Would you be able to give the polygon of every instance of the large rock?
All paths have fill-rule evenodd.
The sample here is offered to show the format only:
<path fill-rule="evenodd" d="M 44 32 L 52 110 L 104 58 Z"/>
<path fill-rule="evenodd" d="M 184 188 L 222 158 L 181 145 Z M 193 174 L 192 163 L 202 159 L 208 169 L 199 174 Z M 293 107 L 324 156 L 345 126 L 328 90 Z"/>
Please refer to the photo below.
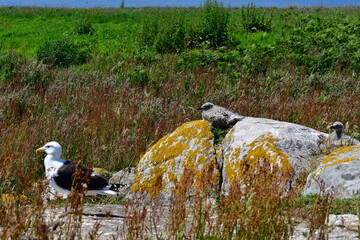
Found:
<path fill-rule="evenodd" d="M 135 183 L 132 187 L 133 191 L 147 194 L 153 198 L 158 197 L 169 201 L 172 195 L 172 191 L 177 184 L 186 180 L 189 184 L 187 187 L 193 186 L 194 187 L 198 186 L 200 177 L 205 168 L 212 168 L 216 165 L 215 150 L 213 146 L 214 140 L 214 136 L 210 130 L 210 122 L 199 120 L 186 123 L 182 125 L 174 131 L 161 139 L 148 150 L 141 158 L 136 168 Z M 218 182 L 219 174 L 214 174 L 213 179 L 214 183 Z"/>
<path fill-rule="evenodd" d="M 310 170 L 311 161 L 314 156 L 318 155 L 324 139 L 329 135 L 307 127 L 290 123 L 277 121 L 269 119 L 247 117 L 236 124 L 225 137 L 223 141 L 223 156 L 219 163 L 223 179 L 222 188 L 224 192 L 228 191 L 231 184 L 240 181 L 242 172 L 239 167 L 242 161 L 246 161 L 248 164 L 253 165 L 261 161 L 267 160 L 272 164 L 276 162 L 281 169 L 294 171 L 296 177 L 301 172 Z"/>
<path fill-rule="evenodd" d="M 333 194 L 337 198 L 352 198 L 360 196 L 360 145 L 354 146 L 347 146 L 339 148 L 333 151 L 323 160 L 318 168 L 308 176 L 306 184 L 302 195 L 326 193 L 327 194 Z"/>
<path fill-rule="evenodd" d="M 185 123 L 171 133 L 162 138 L 143 155 L 138 164 L 136 170 L 128 170 L 118 173 L 119 179 L 113 182 L 124 183 L 123 179 L 130 179 L 127 185 L 132 185 L 129 194 L 139 193 L 154 198 L 158 198 L 168 202 L 174 194 L 174 189 L 181 187 L 188 191 L 199 189 L 203 183 L 200 179 L 204 172 L 210 172 L 211 178 L 207 183 L 212 186 L 221 186 L 222 192 L 227 193 L 232 184 L 240 182 L 243 176 L 243 166 L 255 166 L 259 163 L 266 161 L 272 165 L 276 164 L 283 170 L 287 171 L 297 177 L 300 173 L 309 171 L 316 164 L 320 164 L 321 159 L 324 159 L 318 169 L 309 176 L 308 182 L 303 194 L 319 193 L 318 179 L 324 182 L 326 192 L 334 191 L 337 196 L 342 198 L 360 196 L 360 146 L 354 146 L 339 148 L 325 158 L 318 158 L 328 139 L 329 135 L 301 125 L 267 119 L 246 117 L 235 125 L 228 133 L 220 145 L 214 145 L 214 136 L 210 129 L 210 122 L 201 120 Z"/>
<path fill-rule="evenodd" d="M 188 189 L 195 188 L 200 184 L 199 178 L 205 169 L 212 169 L 212 184 L 220 184 L 224 193 L 228 192 L 231 184 L 241 181 L 242 170 L 241 165 L 244 161 L 248 164 L 253 165 L 263 161 L 268 161 L 272 164 L 276 163 L 281 169 L 290 171 L 296 177 L 300 172 L 309 171 L 314 157 L 318 155 L 322 146 L 328 135 L 310 128 L 295 124 L 267 119 L 246 117 L 235 125 L 225 137 L 221 145 L 214 146 L 214 136 L 210 130 L 210 123 L 202 120 L 185 123 L 174 131 L 161 139 L 142 156 L 136 169 L 134 183 L 131 188 L 135 192 L 144 193 L 153 198 L 157 197 L 161 199 L 170 200 L 175 186 L 184 183 L 184 179 L 190 178 L 185 185 Z"/>

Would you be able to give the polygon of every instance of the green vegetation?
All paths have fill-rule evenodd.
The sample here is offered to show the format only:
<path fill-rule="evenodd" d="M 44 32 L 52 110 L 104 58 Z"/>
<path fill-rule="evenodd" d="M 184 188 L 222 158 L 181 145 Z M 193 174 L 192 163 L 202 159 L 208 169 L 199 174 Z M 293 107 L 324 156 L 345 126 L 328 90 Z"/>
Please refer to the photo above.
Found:
<path fill-rule="evenodd" d="M 214 135 L 214 144 L 221 144 L 224 138 L 229 131 L 231 129 L 223 129 L 212 126 L 211 127 L 210 129 L 211 131 Z"/>
<path fill-rule="evenodd" d="M 360 199 L 358 198 L 355 198 L 351 199 L 333 199 L 329 207 L 329 210 L 331 214 L 357 214 L 357 209 L 360 203 Z M 305 206 L 310 210 L 314 208 L 314 207 L 318 202 L 317 198 L 320 196 L 316 195 L 309 195 L 307 196 L 298 198 L 298 206 Z"/>
<path fill-rule="evenodd" d="M 89 57 L 89 53 L 80 49 L 81 48 L 68 40 L 59 40 L 61 41 L 46 42 L 40 46 L 37 52 L 37 59 L 44 62 L 46 64 L 60 66 L 68 66 L 72 64 L 81 64 L 86 62 Z"/>
<path fill-rule="evenodd" d="M 268 17 L 266 17 L 267 10 L 262 10 L 262 11 L 253 4 L 249 4 L 248 8 L 244 6 L 241 8 L 241 23 L 244 29 L 248 31 L 249 32 L 257 32 L 259 31 L 264 32 L 268 32 L 271 30 L 272 14 Z"/>
<path fill-rule="evenodd" d="M 128 166 L 134 166 L 148 147 L 184 122 L 200 118 L 200 113 L 195 108 L 208 101 L 225 106 L 242 115 L 269 118 L 301 124 L 324 132 L 329 124 L 337 120 L 349 123 L 351 133 L 359 138 L 360 114 L 359 102 L 360 44 L 360 8 L 257 8 L 252 5 L 246 7 L 230 9 L 213 0 L 209 0 L 200 8 L 156 8 L 80 9 L 0 7 L 0 195 L 9 194 L 16 196 L 14 201 L 0 206 L 0 222 L 5 238 L 15 238 L 32 228 L 37 239 L 47 235 L 43 216 L 44 204 L 40 197 L 43 191 L 40 181 L 43 177 L 43 156 L 35 156 L 35 149 L 48 141 L 55 140 L 62 144 L 64 158 L 80 161 L 86 166 L 103 167 L 112 172 Z M 240 188 L 232 190 L 234 194 L 220 199 L 214 209 L 201 194 L 196 198 L 194 210 L 194 236 L 198 239 L 215 239 L 237 233 L 256 239 L 270 235 L 277 239 L 288 237 L 293 217 L 300 216 L 298 208 L 308 214 L 308 208 L 297 205 L 299 188 L 286 198 L 282 198 L 270 178 L 260 177 L 254 189 L 249 185 L 246 193 Z M 311 208 L 312 213 L 321 212 L 313 229 L 324 225 L 325 217 L 329 212 L 354 212 L 354 207 L 348 210 L 341 202 L 330 208 L 332 201 L 325 197 L 323 201 L 318 200 Z M 180 199 L 173 207 L 173 215 L 180 217 L 170 224 L 174 239 L 181 238 L 185 219 Z M 228 225 L 211 225 L 211 210 L 227 221 Z M 129 228 L 136 236 L 141 219 L 129 218 Z M 81 213 L 82 202 L 75 196 L 72 207 L 76 213 Z M 254 192 L 254 198 L 248 198 L 248 206 L 238 200 Z M 209 232 L 201 226 L 217 229 L 223 232 Z M 263 228 L 265 220 L 271 221 L 271 228 Z M 213 129 L 220 139 L 224 132 Z M 260 217 L 263 209 L 267 211 L 266 219 Z M 22 201 L 21 194 L 30 197 L 27 201 Z M 122 199 L 111 199 L 112 204 Z M 247 229 L 239 228 L 246 225 Z"/>
<path fill-rule="evenodd" d="M 91 23 L 89 19 L 80 19 L 76 25 L 75 26 L 73 32 L 75 34 L 84 34 L 93 35 L 94 33 L 94 28 L 93 28 Z"/>

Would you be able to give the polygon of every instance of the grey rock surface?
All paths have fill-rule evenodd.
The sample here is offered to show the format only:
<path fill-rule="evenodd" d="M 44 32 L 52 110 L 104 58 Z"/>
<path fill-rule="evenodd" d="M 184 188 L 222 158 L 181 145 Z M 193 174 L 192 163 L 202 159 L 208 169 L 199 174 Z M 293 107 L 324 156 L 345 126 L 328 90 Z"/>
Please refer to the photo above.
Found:
<path fill-rule="evenodd" d="M 122 205 L 97 205 L 93 206 L 85 206 L 79 224 L 82 239 L 96 239 L 100 240 L 119 239 L 127 239 L 131 238 L 129 233 L 130 217 L 134 212 Z M 146 206 L 146 215 L 143 227 L 143 239 L 167 239 L 169 232 L 165 231 L 169 218 L 169 207 L 161 207 L 155 208 L 152 206 Z M 359 220 L 357 216 L 349 214 L 335 215 L 330 214 L 327 233 L 329 240 L 353 240 L 358 239 L 358 224 Z M 52 239 L 62 239 L 60 233 L 63 237 L 66 233 L 66 226 L 68 219 L 72 216 L 64 216 L 64 208 L 56 209 L 49 209 L 45 211 L 47 225 L 50 227 L 48 237 Z M 318 230 L 313 236 L 309 236 L 309 222 L 303 221 L 295 226 L 293 235 L 289 238 L 293 240 L 318 239 Z M 52 226 L 59 225 L 54 231 Z M 71 221 L 74 221 L 73 216 Z M 156 217 L 156 222 L 153 221 Z"/>
<path fill-rule="evenodd" d="M 327 225 L 327 235 L 329 240 L 354 240 L 359 239 L 358 230 L 358 216 L 350 214 L 345 214 L 337 215 L 329 214 L 329 222 Z M 304 221 L 295 226 L 294 234 L 290 238 L 290 240 L 312 240 L 319 239 L 319 233 L 318 229 L 311 237 L 309 232 L 309 222 Z"/>
<path fill-rule="evenodd" d="M 224 138 L 222 149 L 223 155 L 219 162 L 220 168 L 222 169 L 223 183 L 222 187 L 223 191 L 227 192 L 232 182 L 238 180 L 241 173 L 237 170 L 238 162 L 246 160 L 250 163 L 264 160 L 265 157 L 272 163 L 277 163 L 281 169 L 293 169 L 296 175 L 302 172 L 310 170 L 313 158 L 319 154 L 324 139 L 329 135 L 301 125 L 261 118 L 246 117 L 235 125 Z"/>
<path fill-rule="evenodd" d="M 225 137 L 220 145 L 214 145 L 214 136 L 210 130 L 210 125 L 208 121 L 195 121 L 186 123 L 154 144 L 141 158 L 137 167 L 136 171 L 128 171 L 128 177 L 125 177 L 126 171 L 119 172 L 116 183 L 124 183 L 120 178 L 130 178 L 129 184 L 133 186 L 128 190 L 127 199 L 132 198 L 134 193 L 146 194 L 152 197 L 160 196 L 167 205 L 171 199 L 173 189 L 184 179 L 187 173 L 185 169 L 190 170 L 195 180 L 191 183 L 197 186 L 196 182 L 204 168 L 216 163 L 218 164 L 214 169 L 212 185 L 219 184 L 223 193 L 227 193 L 232 184 L 240 181 L 242 172 L 239 168 L 241 162 L 253 164 L 266 160 L 273 164 L 277 164 L 282 170 L 288 170 L 295 179 L 300 173 L 309 171 L 322 163 L 318 170 L 309 177 L 320 175 L 322 179 L 327 181 L 329 186 L 326 191 L 337 187 L 335 191 L 339 197 L 357 196 L 359 191 L 359 183 L 360 169 L 358 161 L 338 165 L 331 163 L 327 163 L 333 155 L 322 157 L 323 149 L 330 135 L 301 125 L 261 118 L 246 117 L 234 125 Z M 309 180 L 304 193 L 318 193 L 318 187 Z M 350 155 L 344 155 L 343 159 L 348 159 Z M 321 173 L 326 167 L 326 173 Z M 286 183 L 286 188 L 290 186 Z"/>
<path fill-rule="evenodd" d="M 318 194 L 322 192 L 326 194 L 333 194 L 337 198 L 347 198 L 360 197 L 360 145 L 354 146 L 347 146 L 339 148 L 333 151 L 323 160 L 316 170 L 308 175 L 307 182 L 302 195 L 314 194 Z"/>

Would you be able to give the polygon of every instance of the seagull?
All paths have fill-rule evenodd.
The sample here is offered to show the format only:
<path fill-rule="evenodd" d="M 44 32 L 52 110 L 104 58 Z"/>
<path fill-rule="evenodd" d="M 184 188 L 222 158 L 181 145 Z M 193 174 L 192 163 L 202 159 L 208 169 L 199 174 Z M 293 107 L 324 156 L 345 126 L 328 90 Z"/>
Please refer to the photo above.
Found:
<path fill-rule="evenodd" d="M 330 134 L 329 139 L 331 145 L 339 146 L 350 145 L 359 145 L 360 143 L 360 141 L 357 140 L 347 135 L 343 134 L 344 129 L 344 125 L 341 122 L 337 121 L 330 126 L 330 129 L 335 130 Z"/>
<path fill-rule="evenodd" d="M 245 117 L 231 111 L 223 107 L 214 104 L 210 102 L 205 102 L 202 106 L 198 108 L 198 110 L 202 110 L 202 116 L 203 120 L 209 121 L 212 125 L 213 126 L 218 128 L 225 129 L 233 126 L 239 121 L 243 120 Z"/>
<path fill-rule="evenodd" d="M 67 160 L 61 158 L 62 149 L 60 143 L 54 141 L 46 143 L 43 147 L 37 149 L 36 152 L 37 153 L 45 152 L 47 155 L 44 160 L 46 175 L 48 181 L 50 186 L 62 194 L 69 195 L 73 186 L 78 189 L 86 188 L 85 195 L 117 195 L 117 189 L 124 187 L 122 184 L 110 184 L 107 179 L 99 175 L 94 174 L 94 172 L 90 169 L 86 168 L 83 166 Z"/>

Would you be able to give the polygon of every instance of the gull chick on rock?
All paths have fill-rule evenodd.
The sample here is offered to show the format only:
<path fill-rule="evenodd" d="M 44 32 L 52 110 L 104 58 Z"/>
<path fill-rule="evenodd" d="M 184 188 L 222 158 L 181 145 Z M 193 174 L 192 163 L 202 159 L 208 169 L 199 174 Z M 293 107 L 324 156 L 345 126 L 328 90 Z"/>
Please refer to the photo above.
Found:
<path fill-rule="evenodd" d="M 331 130 L 335 130 L 330 134 L 329 139 L 330 145 L 334 147 L 354 145 L 359 145 L 360 143 L 360 141 L 357 140 L 347 135 L 343 134 L 344 130 L 344 126 L 341 122 L 337 121 L 338 122 L 334 122 L 330 127 Z"/>
<path fill-rule="evenodd" d="M 223 107 L 214 104 L 210 102 L 207 102 L 197 109 L 202 111 L 202 119 L 210 122 L 212 126 L 223 129 L 229 128 L 233 126 L 239 121 L 244 119 L 245 117 L 231 111 Z"/>

